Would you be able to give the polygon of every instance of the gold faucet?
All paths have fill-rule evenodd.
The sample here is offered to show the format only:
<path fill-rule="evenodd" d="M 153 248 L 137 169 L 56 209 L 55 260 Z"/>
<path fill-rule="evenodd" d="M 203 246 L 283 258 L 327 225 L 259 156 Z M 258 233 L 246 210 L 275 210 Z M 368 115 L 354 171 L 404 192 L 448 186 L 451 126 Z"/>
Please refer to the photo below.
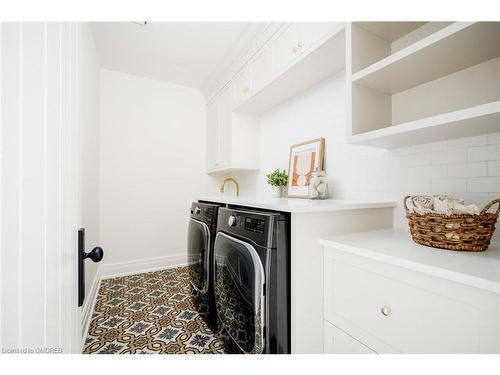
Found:
<path fill-rule="evenodd" d="M 226 182 L 233 182 L 236 186 L 236 196 L 239 197 L 240 191 L 239 183 L 233 178 L 231 177 L 226 177 L 222 182 L 220 188 L 220 193 L 224 193 L 225 186 Z"/>

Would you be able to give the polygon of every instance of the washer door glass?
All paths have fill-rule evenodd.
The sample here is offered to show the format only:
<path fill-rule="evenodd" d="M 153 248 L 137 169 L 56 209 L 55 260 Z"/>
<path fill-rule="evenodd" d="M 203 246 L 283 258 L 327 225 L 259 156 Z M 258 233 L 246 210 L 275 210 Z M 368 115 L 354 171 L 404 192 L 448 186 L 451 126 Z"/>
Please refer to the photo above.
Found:
<path fill-rule="evenodd" d="M 209 274 L 210 233 L 210 231 L 206 224 L 195 219 L 191 218 L 189 223 L 188 234 L 188 259 L 190 279 L 193 287 L 199 292 L 204 293 L 208 290 Z"/>
<path fill-rule="evenodd" d="M 244 353 L 262 353 L 264 346 L 264 286 L 265 278 L 263 265 L 255 248 L 250 244 L 221 232 L 217 234 L 214 247 L 215 259 L 215 292 L 218 318 L 227 332 Z"/>

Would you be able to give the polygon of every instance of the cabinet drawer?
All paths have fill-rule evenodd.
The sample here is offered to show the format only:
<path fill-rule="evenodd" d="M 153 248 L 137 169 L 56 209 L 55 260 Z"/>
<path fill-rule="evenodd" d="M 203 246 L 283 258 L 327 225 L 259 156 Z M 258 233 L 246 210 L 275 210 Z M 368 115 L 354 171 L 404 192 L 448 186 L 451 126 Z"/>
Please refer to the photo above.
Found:
<path fill-rule="evenodd" d="M 479 317 L 480 313 L 476 307 L 414 286 L 350 264 L 327 258 L 325 283 L 326 313 L 339 315 L 399 351 L 407 353 L 476 353 L 480 351 L 479 340 L 480 334 Z"/>
<path fill-rule="evenodd" d="M 347 334 L 333 325 L 326 321 L 324 323 L 324 354 L 377 354 L 375 352 L 357 340 Z"/>

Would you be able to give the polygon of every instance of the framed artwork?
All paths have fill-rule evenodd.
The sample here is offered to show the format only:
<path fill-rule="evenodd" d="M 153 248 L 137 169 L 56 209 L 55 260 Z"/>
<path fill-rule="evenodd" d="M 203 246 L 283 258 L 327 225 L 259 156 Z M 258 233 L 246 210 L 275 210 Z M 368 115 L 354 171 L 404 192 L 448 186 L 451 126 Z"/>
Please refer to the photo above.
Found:
<path fill-rule="evenodd" d="M 308 198 L 308 189 L 312 173 L 316 169 L 321 170 L 323 169 L 324 147 L 325 142 L 324 138 L 321 138 L 294 145 L 290 147 L 288 190 L 288 197 L 293 198 Z"/>

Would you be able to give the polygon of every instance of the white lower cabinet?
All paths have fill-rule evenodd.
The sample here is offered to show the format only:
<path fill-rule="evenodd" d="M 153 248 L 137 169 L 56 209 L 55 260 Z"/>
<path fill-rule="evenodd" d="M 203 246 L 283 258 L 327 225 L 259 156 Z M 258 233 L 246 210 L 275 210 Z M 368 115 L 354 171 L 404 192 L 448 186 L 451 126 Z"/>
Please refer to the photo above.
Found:
<path fill-rule="evenodd" d="M 333 248 L 325 247 L 324 252 L 324 306 L 325 310 L 324 349 L 326 353 L 348 352 L 359 353 L 361 349 L 380 353 L 500 353 L 500 296 L 496 293 L 416 271 Z M 446 253 L 438 254 L 446 257 Z"/>
<path fill-rule="evenodd" d="M 376 354 L 375 352 L 360 342 L 326 321 L 324 323 L 324 354 Z"/>

